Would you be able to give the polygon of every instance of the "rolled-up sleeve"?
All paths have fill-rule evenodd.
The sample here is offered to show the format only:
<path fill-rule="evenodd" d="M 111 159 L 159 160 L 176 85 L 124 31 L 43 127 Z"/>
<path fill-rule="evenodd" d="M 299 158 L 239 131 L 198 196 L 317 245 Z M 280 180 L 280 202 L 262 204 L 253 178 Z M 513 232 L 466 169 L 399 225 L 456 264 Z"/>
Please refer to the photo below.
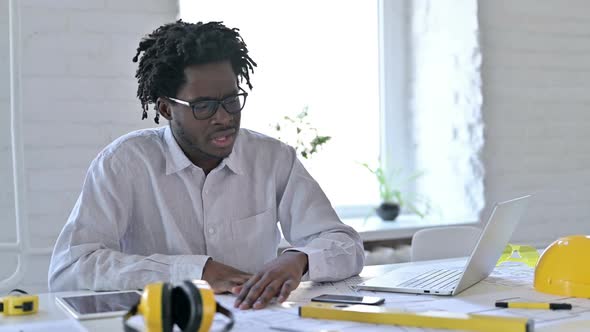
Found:
<path fill-rule="evenodd" d="M 362 270 L 364 262 L 364 253 L 362 241 L 358 233 L 352 228 L 342 223 L 319 185 L 311 176 L 292 151 L 290 158 L 292 164 L 280 199 L 278 211 L 279 219 L 286 240 L 294 246 L 287 250 L 294 250 L 306 253 L 308 257 L 308 276 L 311 281 L 329 281 L 340 280 L 358 274 Z"/>
<path fill-rule="evenodd" d="M 122 252 L 120 241 L 130 221 L 131 209 L 133 202 L 133 173 L 114 158 L 108 158 L 102 153 L 93 162 L 88 170 L 82 191 L 55 245 L 49 268 L 48 282 L 50 291 L 78 290 L 82 289 L 101 290 L 140 289 L 150 282 L 161 281 L 175 282 L 186 279 L 200 279 L 204 265 L 209 257 L 204 255 L 172 255 L 154 254 L 147 256 L 127 254 Z"/>

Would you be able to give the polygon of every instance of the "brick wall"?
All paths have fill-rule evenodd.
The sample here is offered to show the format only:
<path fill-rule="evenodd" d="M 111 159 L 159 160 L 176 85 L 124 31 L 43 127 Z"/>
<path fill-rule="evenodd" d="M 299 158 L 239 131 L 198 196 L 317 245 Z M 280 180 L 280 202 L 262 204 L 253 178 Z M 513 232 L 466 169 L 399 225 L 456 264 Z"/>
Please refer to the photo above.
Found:
<path fill-rule="evenodd" d="M 483 56 L 483 109 L 485 144 L 483 155 L 486 173 L 485 181 L 486 213 L 490 209 L 492 202 L 521 194 L 534 192 L 535 196 L 513 240 L 545 245 L 563 235 L 581 233 L 590 235 L 590 93 L 590 55 L 590 2 L 582 0 L 554 1 L 520 0 L 495 0 L 491 1 L 479 1 L 479 15 Z"/>
<path fill-rule="evenodd" d="M 22 120 L 26 190 L 26 208 L 31 236 L 30 241 L 34 247 L 51 247 L 68 216 L 80 191 L 85 172 L 91 161 L 101 149 L 117 137 L 132 130 L 155 125 L 152 121 L 141 121 L 141 110 L 136 96 L 135 64 L 131 61 L 141 37 L 161 24 L 175 20 L 177 16 L 177 3 L 172 0 L 59 0 L 20 0 L 22 59 Z M 46 290 L 48 256 L 32 258 L 31 272 L 22 286 L 33 290 Z M 0 68 L 0 103 L 3 112 L 10 112 L 5 106 L 4 68 Z M 5 173 L 7 155 L 4 146 L 0 147 L 0 169 Z M 1 135 L 3 145 L 7 142 L 8 121 L 3 121 Z M 1 267 L 0 276 L 5 276 L 6 269 Z M 4 19 L 0 17 L 0 24 L 4 25 Z M 2 196 L 2 205 L 7 200 Z"/>

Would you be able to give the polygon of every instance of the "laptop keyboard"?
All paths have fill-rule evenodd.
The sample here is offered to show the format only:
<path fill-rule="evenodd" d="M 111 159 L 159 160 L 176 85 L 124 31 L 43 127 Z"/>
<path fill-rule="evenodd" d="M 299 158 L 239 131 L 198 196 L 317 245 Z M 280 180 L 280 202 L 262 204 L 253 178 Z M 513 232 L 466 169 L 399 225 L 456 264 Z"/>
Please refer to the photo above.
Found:
<path fill-rule="evenodd" d="M 400 284 L 399 287 L 410 288 L 429 289 L 452 290 L 455 286 L 462 274 L 463 270 L 437 269 L 439 270 L 432 270 L 417 276 Z"/>

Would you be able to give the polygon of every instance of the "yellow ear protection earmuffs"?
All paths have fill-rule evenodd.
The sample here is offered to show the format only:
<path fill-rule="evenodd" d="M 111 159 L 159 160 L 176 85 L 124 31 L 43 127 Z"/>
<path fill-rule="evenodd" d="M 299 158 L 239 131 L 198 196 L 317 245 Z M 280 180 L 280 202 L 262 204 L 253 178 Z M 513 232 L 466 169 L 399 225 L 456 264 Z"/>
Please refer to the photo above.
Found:
<path fill-rule="evenodd" d="M 190 281 L 186 280 L 176 287 L 169 283 L 153 283 L 146 286 L 139 301 L 124 317 L 124 332 L 136 332 L 138 331 L 127 323 L 128 319 L 132 316 L 140 313 L 144 318 L 146 332 L 172 332 L 175 324 L 184 332 L 208 332 L 212 324 L 214 315 L 218 312 L 228 317 L 229 321 L 222 331 L 228 331 L 233 327 L 234 321 L 233 314 L 229 310 L 217 303 L 214 298 L 214 292 L 206 281 L 200 280 Z"/>

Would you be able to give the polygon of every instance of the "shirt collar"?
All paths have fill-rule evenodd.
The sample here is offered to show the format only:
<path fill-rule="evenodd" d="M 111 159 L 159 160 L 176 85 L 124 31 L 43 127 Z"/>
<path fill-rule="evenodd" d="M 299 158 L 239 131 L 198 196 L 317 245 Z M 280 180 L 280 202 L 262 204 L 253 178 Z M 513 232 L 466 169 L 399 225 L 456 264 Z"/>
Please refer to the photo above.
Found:
<path fill-rule="evenodd" d="M 224 164 L 233 172 L 238 175 L 243 174 L 242 168 L 242 162 L 243 158 L 241 158 L 241 148 L 240 150 L 241 142 L 241 130 L 238 130 L 238 134 L 236 136 L 236 140 L 234 144 L 233 149 L 229 156 L 225 158 L 221 163 Z"/>
<path fill-rule="evenodd" d="M 184 169 L 192 164 L 192 163 L 186 156 L 178 144 L 171 131 L 169 126 L 165 128 L 164 138 L 167 146 L 166 171 L 166 175 L 172 174 Z"/>
<path fill-rule="evenodd" d="M 170 127 L 165 127 L 164 139 L 168 148 L 167 150 L 166 167 L 166 175 L 178 172 L 193 164 L 186 156 L 178 144 L 172 133 Z M 225 166 L 236 174 L 241 175 L 242 173 L 242 165 L 239 150 L 240 135 L 239 131 L 232 151 L 228 157 L 224 158 L 218 168 L 221 169 Z"/>

